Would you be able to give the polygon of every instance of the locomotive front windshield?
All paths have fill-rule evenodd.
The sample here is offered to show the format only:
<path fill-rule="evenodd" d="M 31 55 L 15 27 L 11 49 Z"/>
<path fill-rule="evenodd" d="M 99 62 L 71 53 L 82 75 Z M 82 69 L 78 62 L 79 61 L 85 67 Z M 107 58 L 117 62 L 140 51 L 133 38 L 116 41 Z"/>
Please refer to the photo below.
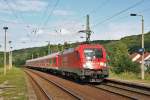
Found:
<path fill-rule="evenodd" d="M 98 49 L 96 48 L 94 49 L 85 49 L 84 52 L 85 57 L 87 60 L 91 60 L 95 58 L 102 58 L 103 56 L 102 49 Z"/>

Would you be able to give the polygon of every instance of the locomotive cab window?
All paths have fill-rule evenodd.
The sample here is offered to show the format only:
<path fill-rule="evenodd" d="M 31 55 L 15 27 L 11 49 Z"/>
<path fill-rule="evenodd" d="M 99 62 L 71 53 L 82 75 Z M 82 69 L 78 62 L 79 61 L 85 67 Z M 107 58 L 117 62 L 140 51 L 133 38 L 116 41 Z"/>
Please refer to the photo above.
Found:
<path fill-rule="evenodd" d="M 84 52 L 85 58 L 88 60 L 92 60 L 94 58 L 102 58 L 103 56 L 102 49 L 100 49 L 94 48 L 96 49 L 88 48 L 90 49 L 85 49 Z"/>
<path fill-rule="evenodd" d="M 95 49 L 95 54 L 96 58 L 102 58 L 103 56 L 103 54 L 102 49 Z"/>

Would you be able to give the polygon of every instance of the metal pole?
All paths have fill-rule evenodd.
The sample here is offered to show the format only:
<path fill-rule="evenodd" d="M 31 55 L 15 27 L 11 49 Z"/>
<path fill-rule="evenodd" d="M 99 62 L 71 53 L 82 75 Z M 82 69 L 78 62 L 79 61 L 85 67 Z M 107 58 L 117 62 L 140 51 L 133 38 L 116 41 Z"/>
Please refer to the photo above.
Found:
<path fill-rule="evenodd" d="M 12 51 L 9 51 L 9 62 L 8 70 L 10 70 L 11 62 L 11 57 L 10 56 L 11 56 L 10 52 Z"/>
<path fill-rule="evenodd" d="M 91 34 L 90 26 L 89 23 L 90 25 L 89 20 L 89 15 L 87 15 L 86 18 L 86 29 L 84 30 L 77 31 L 80 32 L 86 33 L 86 42 L 89 43 L 90 42 L 90 38 Z"/>
<path fill-rule="evenodd" d="M 8 28 L 9 27 L 3 27 L 4 31 L 5 29 L 5 33 L 4 46 L 4 75 L 6 75 L 6 46 L 7 36 L 6 32 Z"/>
<path fill-rule="evenodd" d="M 89 20 L 89 15 L 87 15 L 86 24 L 86 42 L 90 42 L 91 30 L 90 31 Z"/>
<path fill-rule="evenodd" d="M 144 80 L 144 75 L 145 71 L 144 64 L 144 54 L 145 50 L 144 45 L 144 19 L 143 15 L 140 15 L 131 13 L 130 15 L 133 16 L 138 16 L 142 17 L 142 31 L 141 40 L 142 44 L 141 42 L 142 48 L 142 55 L 141 68 L 141 79 Z"/>
<path fill-rule="evenodd" d="M 37 53 L 37 58 L 39 58 L 39 53 Z"/>
<path fill-rule="evenodd" d="M 144 79 L 144 51 L 142 52 L 142 56 L 141 69 L 141 77 L 143 81 Z M 142 49 L 145 50 L 144 47 L 144 19 L 142 15 L 141 14 L 142 18 Z"/>
<path fill-rule="evenodd" d="M 34 56 L 33 57 L 33 52 L 32 55 L 32 60 Z"/>
<path fill-rule="evenodd" d="M 50 41 L 48 41 L 48 54 L 50 54 Z"/>
<path fill-rule="evenodd" d="M 10 70 L 12 67 L 12 47 L 10 47 L 11 51 L 10 49 Z"/>
<path fill-rule="evenodd" d="M 9 51 L 9 66 L 8 68 L 10 71 L 11 67 L 11 60 L 12 62 L 11 57 L 11 41 L 9 41 L 10 50 Z"/>

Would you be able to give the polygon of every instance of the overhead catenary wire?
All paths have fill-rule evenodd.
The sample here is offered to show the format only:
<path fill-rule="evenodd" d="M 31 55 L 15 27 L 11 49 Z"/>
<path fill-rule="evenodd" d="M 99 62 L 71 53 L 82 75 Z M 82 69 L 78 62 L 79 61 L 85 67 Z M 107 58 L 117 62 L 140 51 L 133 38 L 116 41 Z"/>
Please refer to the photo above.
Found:
<path fill-rule="evenodd" d="M 150 11 L 150 7 L 145 9 L 144 9 L 138 13 L 140 13 L 146 12 Z"/>
<path fill-rule="evenodd" d="M 54 5 L 54 6 L 51 10 L 46 19 L 44 19 L 43 23 L 41 22 L 39 26 L 36 28 L 35 33 L 36 37 L 34 38 L 37 39 L 39 35 L 37 33 L 40 29 L 46 26 L 49 20 L 53 13 L 53 12 L 59 3 L 59 0 L 57 0 L 55 4 Z M 49 7 L 50 3 L 49 3 L 44 12 L 43 15 L 44 17 L 44 13 L 46 16 L 46 12 L 48 12 Z"/>
<path fill-rule="evenodd" d="M 98 11 L 97 9 L 101 9 L 102 8 L 105 7 L 106 4 L 108 4 L 110 0 L 103 0 L 104 1 L 98 4 L 99 5 L 90 10 L 88 13 L 93 14 L 96 13 Z M 80 17 L 80 20 L 81 18 L 84 18 L 84 20 L 87 13 L 83 15 L 85 15 Z M 73 28 L 67 28 L 68 30 Z M 65 17 L 64 19 L 67 19 L 67 17 Z M 62 25 L 62 26 L 65 26 L 65 25 Z M 60 28 L 60 27 L 59 27 Z M 60 30 L 61 30 L 61 29 Z"/>
<path fill-rule="evenodd" d="M 41 18 L 42 19 L 45 20 L 46 17 L 45 17 L 49 10 L 51 2 L 49 2 L 47 6 L 45 8 L 45 10 L 44 10 L 42 15 Z M 42 26 L 43 22 L 42 24 L 43 21 L 41 20 L 40 24 L 38 25 L 36 26 L 38 26 L 35 30 L 35 35 L 36 35 L 35 39 L 39 38 L 38 37 L 38 36 L 37 32 L 41 29 L 44 29 L 46 27 L 43 28 Z"/>
<path fill-rule="evenodd" d="M 90 11 L 89 10 L 89 14 L 92 14 L 97 12 L 99 8 L 100 10 L 102 8 L 107 4 L 108 4 L 110 0 L 106 0 L 101 3 L 95 8 Z"/>
<path fill-rule="evenodd" d="M 24 30 L 28 31 L 27 32 L 27 37 L 31 39 L 32 40 L 31 36 L 30 35 L 30 31 L 27 29 L 26 28 L 28 28 L 29 26 L 30 25 L 25 22 L 27 21 L 25 21 L 23 16 L 21 12 L 20 13 L 16 13 L 17 15 L 25 25 L 25 27 L 26 27 Z M 14 2 L 13 2 L 17 9 L 18 7 L 16 1 L 14 0 Z M 13 10 L 13 7 L 12 8 Z M 18 10 L 18 12 L 19 12 L 19 11 Z"/>
<path fill-rule="evenodd" d="M 12 6 L 11 6 L 7 0 L 5 0 L 3 1 L 7 4 L 8 8 L 12 13 L 17 20 L 20 21 L 19 18 L 16 13 Z"/>
<path fill-rule="evenodd" d="M 42 26 L 45 26 L 48 22 L 53 13 L 53 12 L 59 3 L 60 0 L 57 0 L 54 6 L 50 12 L 48 16 L 44 22 L 43 22 Z"/>
<path fill-rule="evenodd" d="M 84 18 L 85 20 L 86 15 L 89 14 L 90 15 L 95 13 L 99 10 L 96 9 L 100 9 L 104 7 L 106 7 L 104 6 L 108 4 L 110 0 L 106 0 L 102 2 L 99 4 L 99 5 L 92 9 L 88 12 L 85 13 L 85 14 L 81 14 L 84 15 L 80 17 L 77 19 L 81 18 L 79 19 Z M 79 12 L 81 12 L 82 13 L 82 11 Z M 83 13 L 84 11 L 85 12 L 84 10 Z"/>
<path fill-rule="evenodd" d="M 130 14 L 129 16 L 130 13 L 127 13 L 127 15 L 120 17 L 114 20 L 109 21 L 109 22 L 121 20 L 126 19 L 130 17 Z M 144 9 L 136 12 L 139 13 L 144 13 L 150 11 L 150 8 L 148 8 Z"/>
<path fill-rule="evenodd" d="M 26 23 L 26 21 L 25 21 L 21 11 L 17 11 L 21 13 L 16 13 L 19 18 L 20 18 L 23 23 Z M 18 7 L 16 1 L 14 0 L 13 2 L 17 9 L 18 9 Z M 12 9 L 13 9 L 13 8 L 12 7 Z M 27 24 L 27 26 L 28 26 L 28 25 Z"/>
<path fill-rule="evenodd" d="M 27 29 L 26 29 L 29 25 L 28 26 L 24 20 L 23 16 L 21 14 L 19 17 L 18 12 L 17 14 L 13 7 L 9 4 L 8 0 L 4 0 L 5 3 L 7 4 L 8 8 L 12 13 L 17 20 L 18 22 L 26 24 L 25 27 L 27 27 L 23 29 L 26 31 L 27 31 L 27 37 L 31 39 L 29 40 L 32 40 L 32 38 L 29 37 L 31 37 L 30 34 L 29 30 Z M 17 8 L 16 2 L 14 2 L 14 3 Z"/>
<path fill-rule="evenodd" d="M 43 19 L 45 19 L 45 17 L 49 10 L 51 2 L 49 2 L 47 6 L 46 6 L 44 11 L 43 12 L 42 16 L 40 17 Z M 40 24 L 41 26 L 42 22 L 42 20 Z"/>
<path fill-rule="evenodd" d="M 99 22 L 92 26 L 92 28 L 94 28 L 99 25 L 110 20 L 115 17 L 118 16 L 123 13 L 133 8 L 134 8 L 144 2 L 144 0 L 141 0 L 132 5 L 128 7 L 127 8 L 120 11 L 116 13 L 111 16 L 110 16 L 103 20 Z"/>

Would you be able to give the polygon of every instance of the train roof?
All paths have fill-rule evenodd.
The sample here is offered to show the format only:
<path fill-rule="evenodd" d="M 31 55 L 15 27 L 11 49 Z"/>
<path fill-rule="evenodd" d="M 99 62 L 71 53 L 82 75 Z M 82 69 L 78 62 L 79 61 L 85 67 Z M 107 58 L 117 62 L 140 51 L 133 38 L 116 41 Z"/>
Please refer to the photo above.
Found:
<path fill-rule="evenodd" d="M 74 50 L 78 50 L 80 48 L 89 48 L 87 47 L 92 48 L 99 47 L 97 48 L 101 47 L 100 48 L 102 47 L 103 49 L 103 46 L 99 44 L 81 44 L 79 45 L 78 46 L 74 48 L 70 48 L 65 50 L 62 52 L 58 52 L 50 54 L 49 55 L 37 58 L 28 60 L 26 62 L 36 61 L 44 59 L 53 58 L 51 57 L 56 57 L 58 55 L 62 54 L 66 54 L 76 51 Z"/>
<path fill-rule="evenodd" d="M 103 46 L 100 44 L 80 44 L 79 47 L 82 46 Z"/>
<path fill-rule="evenodd" d="M 56 53 L 49 54 L 49 55 L 37 58 L 33 59 L 27 60 L 27 62 L 36 61 L 44 59 L 46 59 L 50 58 L 55 57 L 60 54 L 60 52 L 56 52 Z"/>

